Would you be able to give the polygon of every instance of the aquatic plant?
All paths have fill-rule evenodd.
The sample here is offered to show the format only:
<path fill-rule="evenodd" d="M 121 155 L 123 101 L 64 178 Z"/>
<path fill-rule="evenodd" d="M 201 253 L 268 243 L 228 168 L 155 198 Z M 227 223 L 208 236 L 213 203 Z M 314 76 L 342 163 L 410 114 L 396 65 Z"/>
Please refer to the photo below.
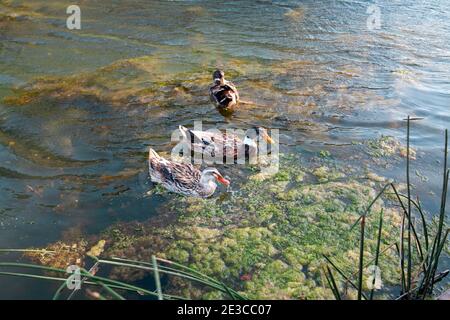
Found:
<path fill-rule="evenodd" d="M 343 173 L 336 168 L 328 167 L 321 176 L 323 180 L 319 181 L 313 172 L 320 167 L 310 169 L 298 166 L 298 157 L 286 156 L 281 171 L 275 175 L 262 177 L 257 173 L 241 186 L 234 196 L 221 199 L 192 199 L 178 196 L 168 203 L 160 220 L 165 220 L 164 225 L 157 221 L 122 223 L 113 226 L 99 235 L 98 239 L 106 241 L 104 257 L 118 257 L 138 261 L 151 261 L 152 254 L 187 266 L 228 284 L 249 298 L 285 299 L 330 299 L 333 293 L 324 286 L 321 271 L 323 267 L 322 254 L 335 254 L 341 257 L 336 263 L 347 272 L 358 255 L 354 253 L 354 245 L 358 240 L 357 233 L 348 231 L 348 225 L 354 222 L 374 195 L 374 189 L 350 177 L 343 181 Z M 162 284 L 168 294 L 192 298 L 227 298 L 227 293 L 217 292 L 182 279 L 170 277 Z M 132 282 L 145 278 L 146 271 L 116 264 L 109 275 L 112 280 Z M 393 241 L 397 235 L 396 231 L 401 222 L 396 210 L 375 203 L 375 208 L 379 211 L 382 207 L 386 212 L 386 241 Z M 386 283 L 393 283 L 397 275 L 393 249 L 387 253 L 379 263 L 386 271 Z M 375 252 L 376 242 L 369 239 L 368 246 Z M 373 223 L 369 229 L 376 228 Z"/>
<path fill-rule="evenodd" d="M 94 248 L 91 253 L 104 249 L 101 261 L 114 260 L 107 276 L 112 281 L 134 283 L 146 278 L 150 271 L 147 267 L 155 269 L 151 259 L 153 255 L 187 267 L 234 289 L 237 294 L 253 299 L 350 299 L 397 298 L 384 291 L 379 292 L 380 283 L 375 276 L 371 284 L 367 280 L 378 267 L 383 273 L 383 288 L 396 286 L 401 278 L 402 294 L 412 291 L 421 279 L 428 286 L 444 276 L 437 271 L 436 260 L 444 245 L 445 223 L 441 223 L 442 237 L 438 240 L 433 236 L 439 229 L 440 219 L 434 226 L 427 223 L 420 227 L 409 223 L 407 184 L 404 188 L 390 183 L 369 171 L 361 178 L 360 172 L 348 170 L 319 155 L 307 167 L 305 158 L 290 154 L 281 154 L 280 171 L 274 175 L 262 175 L 249 169 L 251 176 L 230 194 L 210 199 L 194 199 L 171 195 L 163 190 L 156 191 L 155 196 L 167 198 L 158 218 L 143 222 L 118 223 L 96 236 L 86 240 L 83 252 L 87 255 L 89 245 Z M 189 278 L 168 276 L 158 268 L 162 277 L 161 289 L 164 295 L 194 299 L 221 299 L 230 297 L 227 290 L 220 290 Z M 420 201 L 411 198 L 411 211 L 416 210 L 420 221 L 426 221 Z M 430 267 L 425 267 L 430 280 L 422 279 L 416 266 L 425 260 Z M 45 267 L 54 268 L 53 261 L 57 258 L 34 262 L 43 263 Z M 140 261 L 149 264 L 146 268 L 133 267 Z M 116 261 L 110 257 L 118 257 L 135 262 Z M 103 291 L 99 294 L 104 298 L 112 295 Z M 434 241 L 435 253 L 431 254 Z M 119 286 L 117 282 L 106 284 Z M 158 291 L 151 291 L 158 297 Z"/>
<path fill-rule="evenodd" d="M 323 286 L 323 278 L 321 272 L 323 265 L 322 254 L 335 254 L 341 257 L 336 263 L 345 270 L 349 270 L 357 256 L 353 246 L 358 242 L 357 232 L 348 232 L 348 226 L 352 224 L 375 194 L 374 188 L 366 185 L 349 176 L 345 177 L 340 169 L 320 163 L 315 167 L 309 168 L 298 166 L 303 161 L 291 155 L 282 156 L 283 164 L 279 172 L 272 176 L 261 176 L 256 172 L 231 197 L 207 199 L 193 199 L 177 196 L 167 203 L 160 220 L 166 223 L 151 221 L 143 223 L 120 223 L 104 231 L 98 238 L 106 240 L 104 257 L 119 257 L 140 261 L 150 261 L 153 254 L 193 268 L 221 281 L 225 281 L 250 298 L 290 298 L 327 299 L 332 297 L 332 292 Z M 170 278 L 164 285 L 166 292 L 192 298 L 226 298 L 223 293 L 206 290 L 184 280 Z M 397 211 L 377 202 L 374 207 L 379 211 L 382 207 L 386 212 L 386 241 L 394 241 L 401 221 Z M 120 281 L 136 281 L 145 277 L 145 273 L 140 269 L 132 269 L 117 265 L 111 271 L 110 278 Z M 386 283 L 394 283 L 397 273 L 393 249 L 387 252 L 380 263 L 386 271 Z M 371 250 L 375 251 L 376 241 L 366 240 Z M 322 168 L 320 178 L 316 176 L 318 168 Z M 157 195 L 168 197 L 167 193 L 161 193 Z M 375 223 L 370 225 L 371 229 L 375 228 Z"/>
<path fill-rule="evenodd" d="M 88 256 L 95 262 L 90 269 L 80 268 L 80 279 L 71 278 L 66 269 L 46 266 L 39 264 L 18 263 L 0 262 L 0 268 L 16 268 L 25 269 L 26 271 L 22 273 L 18 272 L 0 271 L 0 275 L 37 279 L 60 282 L 61 284 L 56 291 L 53 297 L 53 300 L 61 299 L 65 291 L 69 293 L 66 298 L 71 299 L 82 287 L 86 292 L 86 296 L 98 299 L 112 299 L 125 300 L 123 293 L 132 293 L 136 295 L 144 297 L 146 296 L 156 298 L 159 300 L 168 299 L 184 299 L 183 297 L 162 293 L 160 274 L 165 275 L 182 278 L 202 285 L 218 291 L 226 295 L 233 300 L 242 300 L 246 299 L 245 297 L 223 283 L 212 278 L 196 270 L 182 265 L 175 262 L 153 256 L 151 262 L 137 261 L 126 259 L 117 258 L 105 259 L 99 258 L 94 255 L 90 255 Z M 155 289 L 151 290 L 144 287 L 133 285 L 128 283 L 97 275 L 102 267 L 108 265 L 138 269 L 154 275 Z M 46 250 L 31 250 L 1 249 L 0 252 L 23 252 L 37 254 L 50 254 L 53 253 Z M 98 248 L 102 246 L 104 242 L 100 242 L 89 251 L 99 253 Z M 72 290 L 66 290 L 69 283 L 78 284 L 81 286 Z M 103 292 L 99 291 L 103 288 Z"/>
<path fill-rule="evenodd" d="M 335 269 L 342 278 L 357 290 L 357 299 L 373 299 L 375 286 L 371 288 L 369 297 L 363 293 L 363 275 L 366 267 L 364 263 L 365 256 L 366 220 L 374 202 L 389 190 L 394 194 L 397 201 L 402 210 L 401 236 L 398 244 L 396 243 L 401 271 L 400 285 L 401 289 L 400 295 L 395 299 L 424 299 L 432 296 L 435 284 L 447 276 L 450 271 L 446 270 L 438 272 L 439 263 L 448 237 L 449 230 L 446 224 L 446 202 L 449 176 L 448 161 L 448 129 L 445 133 L 443 184 L 441 194 L 441 203 L 438 218 L 437 228 L 433 226 L 433 222 L 427 221 L 419 197 L 413 198 L 411 193 L 410 170 L 410 161 L 415 155 L 410 146 L 410 128 L 412 120 L 420 119 L 407 117 L 406 173 L 407 194 L 399 193 L 394 183 L 386 184 L 374 200 L 353 226 L 360 222 L 360 250 L 359 255 L 358 278 L 356 284 L 329 258 L 325 256 L 331 267 Z M 377 270 L 380 253 L 380 245 L 382 238 L 383 214 L 381 210 L 377 238 L 377 246 L 373 270 Z M 336 299 L 342 299 L 334 276 L 329 267 L 327 267 L 325 275 Z M 421 221 L 421 233 L 416 229 L 414 213 L 418 216 L 418 220 Z M 376 275 L 372 274 L 373 280 L 372 285 L 375 284 Z"/>

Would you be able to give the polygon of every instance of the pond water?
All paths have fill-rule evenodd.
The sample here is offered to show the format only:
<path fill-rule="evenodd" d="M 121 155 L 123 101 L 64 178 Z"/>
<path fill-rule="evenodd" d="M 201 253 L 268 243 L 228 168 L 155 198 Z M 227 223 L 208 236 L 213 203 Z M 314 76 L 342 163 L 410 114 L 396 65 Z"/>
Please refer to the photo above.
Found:
<path fill-rule="evenodd" d="M 405 116 L 410 115 L 425 118 L 412 124 L 411 144 L 418 153 L 413 163 L 413 182 L 431 215 L 439 206 L 439 191 L 442 183 L 443 131 L 450 123 L 450 12 L 447 1 L 374 1 L 381 11 L 381 28 L 373 30 L 368 25 L 368 1 L 235 1 L 231 2 L 199 1 L 78 1 L 82 13 L 81 30 L 67 30 L 66 23 L 68 2 L 51 0 L 0 2 L 0 248 L 43 247 L 62 238 L 76 228 L 87 234 L 95 234 L 117 223 L 129 221 L 145 221 L 160 214 L 160 204 L 174 200 L 173 195 L 155 196 L 146 194 L 151 186 L 147 179 L 146 155 L 150 146 L 161 152 L 170 152 L 170 135 L 180 124 L 190 127 L 199 119 L 206 128 L 247 128 L 257 125 L 280 130 L 280 152 L 311 158 L 321 152 L 329 152 L 334 162 L 372 171 L 385 177 L 404 183 L 404 157 L 396 161 L 372 161 L 363 150 L 367 141 L 379 139 L 382 135 L 391 136 L 403 144 L 405 139 Z M 223 68 L 240 90 L 242 99 L 250 103 L 242 105 L 231 117 L 225 118 L 208 102 L 207 89 L 211 73 L 215 67 Z M 54 289 L 23 280 L 0 278 L 0 298 L 23 297 L 30 298 L 43 297 Z M 235 188 L 248 177 L 250 170 L 243 167 L 227 171 Z"/>

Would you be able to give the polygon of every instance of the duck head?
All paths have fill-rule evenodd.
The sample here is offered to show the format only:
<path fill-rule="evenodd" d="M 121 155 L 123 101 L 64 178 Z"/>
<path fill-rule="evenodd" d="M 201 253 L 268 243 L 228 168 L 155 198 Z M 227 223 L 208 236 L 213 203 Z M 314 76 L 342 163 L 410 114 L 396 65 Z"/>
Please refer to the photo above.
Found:
<path fill-rule="evenodd" d="M 230 185 L 230 181 L 224 178 L 218 170 L 214 168 L 207 168 L 202 171 L 202 172 L 200 180 L 202 184 L 206 185 L 210 185 L 212 182 L 215 186 L 217 181 L 218 182 L 226 186 Z"/>
<path fill-rule="evenodd" d="M 255 129 L 257 136 L 262 138 L 267 143 L 273 144 L 274 142 L 274 141 L 269 135 L 266 129 L 262 127 L 256 127 L 253 129 Z"/>
<path fill-rule="evenodd" d="M 224 72 L 221 70 L 215 70 L 213 74 L 213 80 L 216 85 L 223 85 L 225 80 L 224 76 Z"/>
<path fill-rule="evenodd" d="M 274 140 L 270 137 L 266 129 L 262 127 L 254 127 L 252 133 L 253 133 L 257 133 L 255 138 L 254 134 L 251 135 L 247 134 L 244 140 L 244 144 L 248 145 L 252 147 L 256 147 L 257 146 L 256 141 L 260 138 L 262 138 L 265 142 L 269 144 L 273 144 Z"/>

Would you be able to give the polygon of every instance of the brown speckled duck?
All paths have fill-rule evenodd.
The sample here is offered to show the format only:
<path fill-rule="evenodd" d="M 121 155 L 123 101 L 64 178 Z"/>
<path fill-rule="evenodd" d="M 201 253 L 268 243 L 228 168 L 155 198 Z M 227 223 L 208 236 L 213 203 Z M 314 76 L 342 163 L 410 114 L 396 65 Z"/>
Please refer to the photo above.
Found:
<path fill-rule="evenodd" d="M 159 183 L 168 190 L 172 192 L 194 197 L 206 198 L 212 196 L 217 187 L 216 181 L 226 186 L 227 186 L 231 183 L 221 175 L 217 169 L 213 168 L 207 168 L 201 171 L 196 168 L 191 164 L 187 163 L 181 163 L 170 161 L 161 157 L 157 152 L 150 148 L 149 153 L 149 172 L 152 182 Z"/>
<path fill-rule="evenodd" d="M 224 76 L 224 72 L 221 70 L 216 70 L 213 74 L 213 83 L 209 90 L 210 94 L 210 98 L 212 102 L 219 110 L 226 111 L 232 111 L 239 102 L 239 94 L 235 86 L 232 82 L 225 80 Z"/>

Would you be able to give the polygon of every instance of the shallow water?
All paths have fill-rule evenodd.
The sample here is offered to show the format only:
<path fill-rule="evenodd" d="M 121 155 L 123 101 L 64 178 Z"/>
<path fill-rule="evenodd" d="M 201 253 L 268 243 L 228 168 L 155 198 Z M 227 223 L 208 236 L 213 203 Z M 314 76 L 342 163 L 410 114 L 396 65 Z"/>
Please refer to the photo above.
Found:
<path fill-rule="evenodd" d="M 327 149 L 336 161 L 344 163 L 359 150 L 358 143 L 386 135 L 405 140 L 405 118 L 408 114 L 425 118 L 412 126 L 412 146 L 418 150 L 413 166 L 429 178 L 421 182 L 419 175 L 414 176 L 417 192 L 424 191 L 428 196 L 424 201 L 431 213 L 439 204 L 443 132 L 450 122 L 450 11 L 446 1 L 376 1 L 381 10 L 381 30 L 369 30 L 366 23 L 368 2 L 364 1 L 237 1 L 230 5 L 217 6 L 217 1 L 81 1 L 82 30 L 69 30 L 65 27 L 66 5 L 60 1 L 36 1 L 31 2 L 6 0 L 0 7 L 0 247 L 40 247 L 57 240 L 74 227 L 93 234 L 117 222 L 137 220 L 143 221 L 157 214 L 161 199 L 147 195 L 146 153 L 149 146 L 166 153 L 171 149 L 170 134 L 180 124 L 192 127 L 194 120 L 202 120 L 205 126 L 246 128 L 256 125 L 280 129 L 280 148 L 283 153 L 313 154 Z M 243 105 L 231 118 L 223 118 L 209 103 L 205 94 L 211 71 L 217 66 L 225 69 L 241 91 L 241 98 L 254 104 Z M 20 104 L 8 103 L 7 97 L 21 96 L 14 89 L 33 82 L 36 78 L 73 76 L 75 80 L 57 88 L 54 99 L 42 98 Z M 0 297 L 38 297 L 47 289 L 38 287 L 31 291 L 4 277 Z M 389 178 L 404 181 L 404 162 L 375 164 L 367 162 L 362 165 Z M 246 170 L 229 172 L 237 185 L 245 176 Z M 19 11 L 19 17 L 4 19 L 1 15 Z M 122 60 L 143 57 L 130 65 Z M 38 81 L 37 91 L 47 87 Z"/>

